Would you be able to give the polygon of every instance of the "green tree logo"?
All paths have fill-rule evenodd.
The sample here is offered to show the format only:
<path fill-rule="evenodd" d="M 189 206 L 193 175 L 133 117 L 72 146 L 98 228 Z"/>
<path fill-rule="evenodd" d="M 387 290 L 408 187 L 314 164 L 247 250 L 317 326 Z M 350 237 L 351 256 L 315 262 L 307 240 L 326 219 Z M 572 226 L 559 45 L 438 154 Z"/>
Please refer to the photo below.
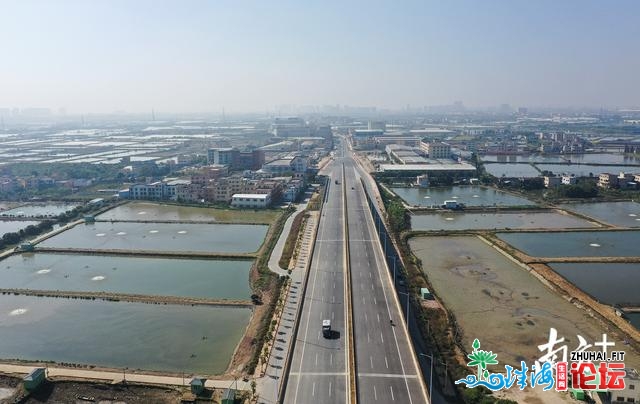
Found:
<path fill-rule="evenodd" d="M 473 349 L 472 353 L 467 355 L 471 361 L 466 365 L 470 367 L 477 366 L 478 370 L 478 380 L 483 380 L 487 377 L 489 373 L 486 369 L 488 365 L 495 365 L 499 363 L 496 359 L 498 354 L 495 354 L 491 351 L 480 350 L 480 341 L 477 339 L 475 339 L 472 345 Z"/>

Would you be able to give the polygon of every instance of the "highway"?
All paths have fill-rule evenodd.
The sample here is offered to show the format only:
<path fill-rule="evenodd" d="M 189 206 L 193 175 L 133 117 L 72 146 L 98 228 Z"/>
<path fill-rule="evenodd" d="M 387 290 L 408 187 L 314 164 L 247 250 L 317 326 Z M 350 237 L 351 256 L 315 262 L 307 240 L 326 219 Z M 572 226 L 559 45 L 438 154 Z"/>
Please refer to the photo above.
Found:
<path fill-rule="evenodd" d="M 349 232 L 350 260 L 355 347 L 359 403 L 427 403 L 428 399 L 420 379 L 421 377 L 409 340 L 392 284 L 392 280 L 383 257 L 383 252 L 377 237 L 372 217 L 368 209 L 363 188 L 353 160 L 349 158 L 345 160 L 345 179 L 347 187 L 347 210 Z"/>
<path fill-rule="evenodd" d="M 309 277 L 305 292 L 304 304 L 285 393 L 285 403 L 350 403 L 349 373 L 356 373 L 357 403 L 399 403 L 420 404 L 429 402 L 409 339 L 381 246 L 377 238 L 372 216 L 368 209 L 360 175 L 345 143 L 341 141 L 334 161 L 324 170 L 331 178 L 326 201 L 320 221 Z M 353 326 L 355 359 L 355 369 L 348 369 L 348 330 L 345 326 Z M 347 305 L 346 276 L 350 276 L 353 324 L 345 324 Z M 349 272 L 343 263 L 345 257 L 344 208 L 343 195 L 344 191 L 348 226 Z M 321 325 L 323 319 L 330 319 L 335 333 L 332 339 L 322 338 Z"/>
<path fill-rule="evenodd" d="M 304 303 L 295 344 L 284 400 L 285 403 L 297 404 L 306 403 L 348 403 L 347 342 L 345 292 L 345 251 L 344 242 L 342 158 L 338 156 L 326 167 L 323 173 L 330 176 L 330 180 L 326 200 L 320 221 L 307 284 L 304 297 Z M 323 338 L 321 328 L 323 319 L 330 319 L 334 335 L 329 339 Z"/>

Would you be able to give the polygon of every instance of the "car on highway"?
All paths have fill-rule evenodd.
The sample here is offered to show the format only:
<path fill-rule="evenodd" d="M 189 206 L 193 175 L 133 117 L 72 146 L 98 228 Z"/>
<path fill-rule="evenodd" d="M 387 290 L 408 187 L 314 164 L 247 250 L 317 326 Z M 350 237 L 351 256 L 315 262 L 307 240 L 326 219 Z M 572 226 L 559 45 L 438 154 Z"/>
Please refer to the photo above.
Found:
<path fill-rule="evenodd" d="M 324 338 L 330 338 L 332 333 L 331 328 L 331 321 L 327 319 L 322 321 L 322 333 Z"/>

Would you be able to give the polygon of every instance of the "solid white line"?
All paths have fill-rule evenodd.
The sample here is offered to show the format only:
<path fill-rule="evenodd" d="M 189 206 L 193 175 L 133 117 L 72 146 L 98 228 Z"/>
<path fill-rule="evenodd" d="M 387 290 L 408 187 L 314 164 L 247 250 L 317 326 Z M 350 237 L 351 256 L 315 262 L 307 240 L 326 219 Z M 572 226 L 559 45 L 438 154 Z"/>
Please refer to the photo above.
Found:
<path fill-rule="evenodd" d="M 361 373 L 360 372 L 359 377 L 364 377 L 385 378 L 402 378 L 415 379 L 419 377 L 416 375 L 407 375 L 388 373 Z"/>
<path fill-rule="evenodd" d="M 343 376 L 347 373 L 341 372 L 301 372 L 303 373 L 295 372 L 290 372 L 290 375 L 297 376 Z"/>

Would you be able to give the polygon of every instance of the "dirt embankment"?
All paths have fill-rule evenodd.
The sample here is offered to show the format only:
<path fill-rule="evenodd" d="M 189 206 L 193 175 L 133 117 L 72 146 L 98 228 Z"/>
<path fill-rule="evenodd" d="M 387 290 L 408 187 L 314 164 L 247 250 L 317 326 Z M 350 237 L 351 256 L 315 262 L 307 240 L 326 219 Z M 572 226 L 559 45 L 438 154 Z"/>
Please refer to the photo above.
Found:
<path fill-rule="evenodd" d="M 252 306 L 251 302 L 247 300 L 217 299 L 213 299 L 188 297 L 148 295 L 102 292 L 72 291 L 40 290 L 22 289 L 8 289 L 0 288 L 0 294 L 25 295 L 30 296 L 63 298 L 93 300 L 120 301 L 153 304 L 195 305 L 224 306 L 230 306 L 243 307 Z"/>

